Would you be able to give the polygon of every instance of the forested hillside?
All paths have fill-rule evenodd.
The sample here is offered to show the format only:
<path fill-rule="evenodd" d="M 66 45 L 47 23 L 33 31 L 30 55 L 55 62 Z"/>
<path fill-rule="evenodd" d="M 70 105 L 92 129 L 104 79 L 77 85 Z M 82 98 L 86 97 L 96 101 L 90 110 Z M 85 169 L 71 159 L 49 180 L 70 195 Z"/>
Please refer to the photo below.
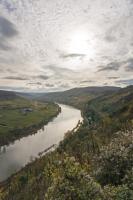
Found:
<path fill-rule="evenodd" d="M 36 99 L 38 99 L 44 101 L 52 101 L 59 102 L 75 106 L 81 108 L 83 108 L 83 105 L 89 100 L 94 98 L 95 97 L 101 96 L 103 94 L 108 93 L 106 94 L 111 93 L 119 90 L 121 88 L 117 87 L 106 86 L 104 87 L 89 87 L 75 88 L 61 92 L 54 92 L 41 94 L 36 96 L 35 94 L 34 97 Z M 33 99 L 33 96 L 32 97 Z"/>

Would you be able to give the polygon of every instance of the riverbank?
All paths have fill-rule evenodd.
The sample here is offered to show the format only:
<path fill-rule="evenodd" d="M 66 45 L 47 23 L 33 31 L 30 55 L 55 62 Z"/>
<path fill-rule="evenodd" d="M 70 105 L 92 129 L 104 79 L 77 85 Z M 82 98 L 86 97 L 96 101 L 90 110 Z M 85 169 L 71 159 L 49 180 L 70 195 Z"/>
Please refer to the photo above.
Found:
<path fill-rule="evenodd" d="M 52 152 L 55 148 L 54 147 L 58 146 L 59 142 L 63 140 L 65 133 L 69 130 L 76 130 L 73 128 L 78 128 L 77 124 L 79 125 L 78 121 L 82 121 L 81 112 L 73 107 L 59 104 L 59 105 L 61 109 L 61 113 L 44 127 L 44 129 L 42 128 L 38 130 L 36 134 L 25 137 L 20 140 L 17 140 L 13 143 L 2 149 L 0 156 L 0 180 L 1 182 L 5 180 L 13 174 L 20 170 L 28 163 L 31 162 L 37 158 L 48 152 L 52 147 Z"/>
<path fill-rule="evenodd" d="M 8 101 L 0 101 L 0 124 L 4 125 L 5 126 L 0 126 L 0 146 L 7 145 L 13 142 L 18 139 L 19 139 L 28 135 L 35 134 L 37 130 L 41 128 L 45 125 L 60 113 L 60 108 L 57 104 L 51 103 L 44 103 L 33 101 L 31 101 L 19 98 L 19 99 L 12 100 Z"/>

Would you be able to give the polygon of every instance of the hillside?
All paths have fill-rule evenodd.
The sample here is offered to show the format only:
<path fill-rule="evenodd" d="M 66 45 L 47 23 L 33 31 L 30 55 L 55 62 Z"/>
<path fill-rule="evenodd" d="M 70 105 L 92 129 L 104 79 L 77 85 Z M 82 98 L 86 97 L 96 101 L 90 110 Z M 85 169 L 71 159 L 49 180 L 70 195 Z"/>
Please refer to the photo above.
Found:
<path fill-rule="evenodd" d="M 56 92 L 40 94 L 40 97 L 39 94 L 36 98 L 43 101 L 52 101 L 68 104 L 81 108 L 83 107 L 81 106 L 89 100 L 89 99 L 93 99 L 93 98 L 101 95 L 105 93 L 111 93 L 119 90 L 121 88 L 117 87 L 110 87 L 106 86 L 104 87 L 92 87 L 74 88 L 66 91 L 60 92 Z"/>
<path fill-rule="evenodd" d="M 88 102 L 86 106 L 86 115 L 90 121 L 95 121 L 102 120 L 102 123 L 105 119 L 107 121 L 108 119 L 108 123 L 112 123 L 115 125 L 112 127 L 117 127 L 124 122 L 129 120 L 129 121 L 133 119 L 133 86 L 128 86 L 128 87 L 118 90 L 120 91 L 115 92 L 112 94 L 107 94 L 101 95 L 101 96 L 89 101 Z"/>
<path fill-rule="evenodd" d="M 111 94 L 104 94 L 92 100 L 89 100 L 83 111 L 85 120 L 84 122 L 76 132 L 71 131 L 67 133 L 64 139 L 56 150 L 36 160 L 35 162 L 28 165 L 1 187 L 1 199 L 6 200 L 13 198 L 13 200 L 19 200 L 23 199 L 28 200 L 34 199 L 43 200 L 68 200 L 66 199 L 75 200 L 132 200 L 133 198 L 133 130 L 132 132 L 133 124 L 133 86 L 125 88 Z"/>
<path fill-rule="evenodd" d="M 0 100 L 8 100 L 17 98 L 17 96 L 15 92 L 9 91 L 0 90 Z"/>
<path fill-rule="evenodd" d="M 59 111 L 59 107 L 56 105 L 52 103 L 41 103 L 36 101 L 32 101 L 18 96 L 15 93 L 11 92 L 1 91 L 3 92 L 0 92 L 0 139 L 0 146 L 3 145 L 7 144 L 26 135 L 34 133 L 45 124 L 55 116 L 57 115 Z"/>

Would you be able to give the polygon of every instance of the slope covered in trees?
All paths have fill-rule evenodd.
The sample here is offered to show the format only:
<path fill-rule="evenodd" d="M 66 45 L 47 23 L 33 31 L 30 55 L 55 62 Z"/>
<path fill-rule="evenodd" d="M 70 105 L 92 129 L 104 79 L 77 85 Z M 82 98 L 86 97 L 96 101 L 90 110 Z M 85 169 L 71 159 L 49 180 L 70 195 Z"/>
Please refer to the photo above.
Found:
<path fill-rule="evenodd" d="M 106 86 L 104 87 L 89 87 L 75 88 L 61 92 L 56 92 L 46 93 L 38 95 L 34 95 L 34 98 L 37 99 L 44 101 L 52 101 L 59 102 L 67 104 L 70 104 L 77 107 L 82 108 L 82 106 L 90 99 L 94 99 L 92 98 L 97 97 L 105 93 L 111 93 L 119 90 L 120 88 L 118 87 Z"/>

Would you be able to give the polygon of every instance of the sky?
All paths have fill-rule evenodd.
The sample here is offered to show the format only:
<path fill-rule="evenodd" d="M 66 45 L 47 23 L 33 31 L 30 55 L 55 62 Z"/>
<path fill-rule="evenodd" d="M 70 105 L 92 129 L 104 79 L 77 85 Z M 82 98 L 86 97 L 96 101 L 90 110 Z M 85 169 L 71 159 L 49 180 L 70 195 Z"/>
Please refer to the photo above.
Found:
<path fill-rule="evenodd" d="M 75 87 L 98 86 L 108 86 L 108 85 L 125 87 L 125 86 L 133 84 L 133 0 L 58 0 L 0 0 L 0 89 L 26 91 L 46 92 L 66 90 Z"/>

